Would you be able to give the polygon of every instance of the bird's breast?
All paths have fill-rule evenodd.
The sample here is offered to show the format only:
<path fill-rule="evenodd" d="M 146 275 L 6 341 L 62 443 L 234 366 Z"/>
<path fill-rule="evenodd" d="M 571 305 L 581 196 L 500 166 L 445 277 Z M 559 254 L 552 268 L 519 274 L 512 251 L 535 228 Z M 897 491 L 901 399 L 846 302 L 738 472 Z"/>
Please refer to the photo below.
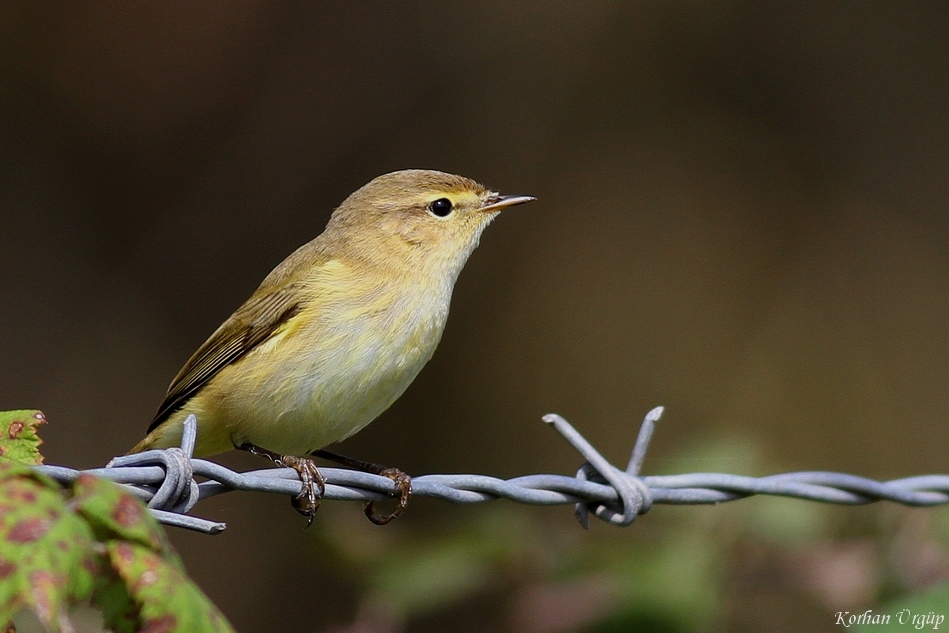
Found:
<path fill-rule="evenodd" d="M 440 292 L 408 291 L 404 288 L 383 286 L 357 300 L 344 295 L 306 305 L 281 331 L 247 357 L 245 372 L 251 377 L 245 396 L 257 399 L 251 408 L 258 420 L 241 420 L 235 427 L 236 441 L 248 441 L 278 452 L 301 454 L 349 437 L 377 417 L 403 393 L 432 355 L 441 337 L 447 317 L 449 297 Z M 274 358 L 284 359 L 279 365 L 267 361 Z"/>

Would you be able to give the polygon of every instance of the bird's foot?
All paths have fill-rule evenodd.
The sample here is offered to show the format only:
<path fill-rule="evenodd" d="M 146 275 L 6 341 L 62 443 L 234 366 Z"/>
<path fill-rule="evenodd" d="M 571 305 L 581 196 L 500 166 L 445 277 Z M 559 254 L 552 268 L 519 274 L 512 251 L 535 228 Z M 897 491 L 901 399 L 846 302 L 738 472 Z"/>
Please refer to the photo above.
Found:
<path fill-rule="evenodd" d="M 385 525 L 402 514 L 406 508 L 411 492 L 411 477 L 401 469 L 387 467 L 339 455 L 323 450 L 312 451 L 311 454 L 355 469 L 389 478 L 394 482 L 394 486 L 389 495 L 398 498 L 397 506 L 390 514 L 384 515 L 375 514 L 374 501 L 365 502 L 364 511 L 368 519 L 376 525 Z"/>
<path fill-rule="evenodd" d="M 288 455 L 282 455 L 246 442 L 237 448 L 268 458 L 276 465 L 293 469 L 298 473 L 302 484 L 300 493 L 291 499 L 291 504 L 294 509 L 307 518 L 307 528 L 312 524 L 314 516 L 320 505 L 320 501 L 325 492 L 325 479 L 311 459 Z"/>
<path fill-rule="evenodd" d="M 407 506 L 408 500 L 411 494 L 411 478 L 408 474 L 401 470 L 396 468 L 385 468 L 376 473 L 394 480 L 394 488 L 389 494 L 394 497 L 398 495 L 398 500 L 396 508 L 389 514 L 380 516 L 375 513 L 373 500 L 368 502 L 364 505 L 364 510 L 365 514 L 370 521 L 377 525 L 385 525 L 402 514 Z"/>

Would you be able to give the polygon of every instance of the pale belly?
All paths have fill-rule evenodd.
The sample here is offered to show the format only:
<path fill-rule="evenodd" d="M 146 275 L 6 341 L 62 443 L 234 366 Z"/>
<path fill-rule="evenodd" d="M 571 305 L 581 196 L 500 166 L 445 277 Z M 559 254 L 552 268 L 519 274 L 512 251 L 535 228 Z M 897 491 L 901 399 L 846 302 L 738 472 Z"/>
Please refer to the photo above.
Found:
<path fill-rule="evenodd" d="M 279 453 L 301 455 L 346 438 L 360 430 L 381 414 L 405 391 L 434 352 L 443 330 L 446 314 L 429 314 L 420 319 L 417 311 L 403 311 L 397 321 L 380 314 L 362 315 L 358 318 L 340 320 L 341 325 L 329 326 L 314 319 L 308 325 L 284 332 L 261 345 L 235 364 L 224 369 L 178 413 L 185 415 L 190 408 L 199 416 L 198 453 L 210 454 L 223 451 L 247 442 Z M 227 383 L 227 392 L 218 387 Z"/>

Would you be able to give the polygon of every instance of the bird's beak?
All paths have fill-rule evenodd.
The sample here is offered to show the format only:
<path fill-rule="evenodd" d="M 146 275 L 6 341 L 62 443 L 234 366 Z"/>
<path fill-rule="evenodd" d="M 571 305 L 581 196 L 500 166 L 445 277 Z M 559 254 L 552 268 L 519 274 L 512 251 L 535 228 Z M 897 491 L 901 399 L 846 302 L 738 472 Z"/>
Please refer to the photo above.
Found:
<path fill-rule="evenodd" d="M 493 194 L 486 199 L 484 205 L 480 207 L 479 211 L 483 211 L 497 212 L 504 208 L 533 201 L 537 199 L 531 196 L 515 195 L 505 195 Z"/>

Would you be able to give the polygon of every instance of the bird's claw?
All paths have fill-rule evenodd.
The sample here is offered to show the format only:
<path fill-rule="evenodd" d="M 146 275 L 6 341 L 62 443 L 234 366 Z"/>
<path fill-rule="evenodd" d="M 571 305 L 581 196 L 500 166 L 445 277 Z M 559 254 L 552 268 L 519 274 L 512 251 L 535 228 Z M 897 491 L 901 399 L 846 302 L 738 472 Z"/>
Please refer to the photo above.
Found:
<path fill-rule="evenodd" d="M 237 448 L 270 459 L 275 465 L 290 468 L 297 472 L 302 483 L 301 490 L 291 501 L 292 507 L 308 519 L 307 528 L 311 525 L 315 514 L 319 507 L 321 499 L 325 492 L 325 479 L 311 459 L 277 453 L 250 443 L 237 444 Z M 320 491 L 317 495 L 315 488 Z"/>
<path fill-rule="evenodd" d="M 394 486 L 392 490 L 389 494 L 393 497 L 398 496 L 398 500 L 397 505 L 393 512 L 387 515 L 376 515 L 373 501 L 368 501 L 364 506 L 364 513 L 371 522 L 377 525 L 385 525 L 402 514 L 407 506 L 408 500 L 411 494 L 411 477 L 402 470 L 395 468 L 386 468 L 376 473 L 382 476 L 387 477 L 393 480 Z"/>
<path fill-rule="evenodd" d="M 307 518 L 307 528 L 312 524 L 314 516 L 320 505 L 321 500 L 325 493 L 325 479 L 312 460 L 293 456 L 281 456 L 280 463 L 284 466 L 291 468 L 299 474 L 302 484 L 300 492 L 291 500 L 291 506 L 298 512 Z"/>

